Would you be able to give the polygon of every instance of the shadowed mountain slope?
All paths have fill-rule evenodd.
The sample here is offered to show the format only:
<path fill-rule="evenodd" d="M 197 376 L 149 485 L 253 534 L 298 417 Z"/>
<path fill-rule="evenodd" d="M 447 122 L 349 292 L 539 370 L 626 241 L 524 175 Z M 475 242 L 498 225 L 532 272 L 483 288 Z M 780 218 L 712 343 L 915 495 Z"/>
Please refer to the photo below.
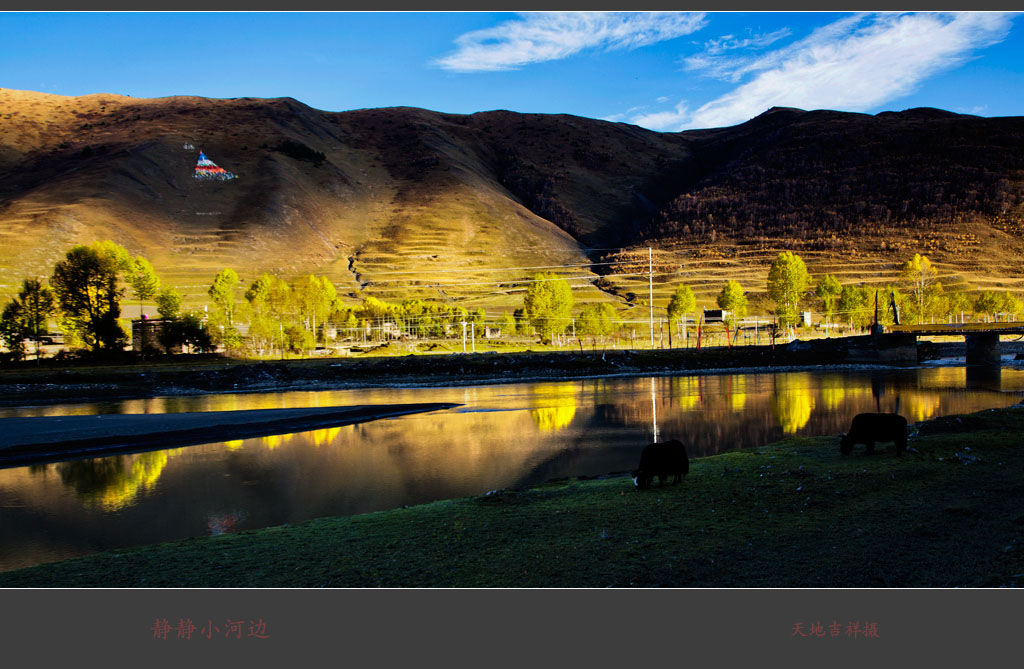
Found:
<path fill-rule="evenodd" d="M 496 111 L 458 116 L 405 107 L 324 113 L 290 99 L 133 98 L 107 94 L 72 97 L 0 89 L 0 292 L 10 294 L 23 276 L 46 276 L 70 245 L 109 238 L 151 259 L 164 280 L 190 295 L 201 296 L 218 270 L 233 266 L 247 283 L 261 272 L 327 274 L 346 294 L 361 290 L 388 299 L 407 297 L 469 299 L 477 306 L 510 306 L 524 271 L 495 272 L 496 268 L 562 265 L 609 257 L 606 248 L 655 246 L 666 285 L 718 262 L 724 269 L 708 274 L 706 290 L 735 269 L 755 291 L 772 255 L 784 247 L 806 254 L 812 269 L 845 270 L 847 280 L 870 280 L 880 264 L 892 266 L 919 251 L 964 281 L 992 275 L 1013 288 L 1018 279 L 1024 200 L 1024 117 L 984 119 L 930 109 L 874 115 L 775 109 L 736 127 L 671 133 L 565 115 L 541 115 Z M 192 177 L 199 150 L 238 179 L 203 182 Z M 583 300 L 602 298 L 591 288 Z"/>

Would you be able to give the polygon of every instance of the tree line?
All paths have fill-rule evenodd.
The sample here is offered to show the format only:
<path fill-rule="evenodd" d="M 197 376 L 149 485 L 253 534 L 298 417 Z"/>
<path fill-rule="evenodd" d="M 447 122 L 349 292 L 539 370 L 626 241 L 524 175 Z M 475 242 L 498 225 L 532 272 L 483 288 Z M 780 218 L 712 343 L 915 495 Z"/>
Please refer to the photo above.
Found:
<path fill-rule="evenodd" d="M 204 311 L 182 310 L 182 294 L 163 285 L 151 263 L 112 241 L 74 246 L 55 266 L 48 285 L 41 279 L 24 279 L 19 292 L 0 312 L 0 337 L 13 360 L 25 358 L 32 343 L 37 359 L 52 318 L 64 335 L 66 348 L 98 352 L 123 350 L 130 338 L 121 315 L 121 304 L 128 296 L 139 302 L 139 318 L 143 318 L 143 302 L 154 300 L 162 323 L 156 341 L 142 342 L 143 352 L 176 350 L 207 351 L 220 347 L 230 352 L 247 351 L 261 357 L 278 351 L 305 352 L 329 344 L 329 338 L 367 341 L 402 337 L 439 338 L 485 335 L 535 337 L 545 344 L 590 340 L 591 344 L 624 333 L 632 339 L 646 330 L 646 322 L 622 320 L 611 304 L 602 301 L 577 308 L 569 281 L 553 272 L 535 273 L 526 289 L 521 307 L 491 319 L 483 308 L 471 309 L 446 303 L 410 298 L 394 304 L 368 295 L 357 305 L 346 304 L 327 276 L 306 275 L 290 282 L 267 272 L 259 276 L 243 291 L 238 274 L 228 267 L 217 273 L 208 289 L 209 305 Z M 922 323 L 932 319 L 958 319 L 968 312 L 988 319 L 1022 312 L 1020 301 L 1009 292 L 983 291 L 972 297 L 960 290 L 945 290 L 928 257 L 918 254 L 904 263 L 896 279 L 879 287 L 842 283 L 828 272 L 815 280 L 798 254 L 788 251 L 780 253 L 769 268 L 765 290 L 775 323 L 786 329 L 802 324 L 802 311 L 813 309 L 823 316 L 826 329 L 840 323 L 852 329 L 867 327 L 878 313 L 879 323 Z M 725 313 L 725 326 L 734 330 L 748 316 L 749 296 L 738 281 L 728 280 L 714 300 Z M 693 288 L 683 283 L 675 289 L 663 313 L 669 319 L 669 347 L 674 329 L 686 337 L 686 320 L 697 308 Z M 240 325 L 248 324 L 245 337 Z"/>

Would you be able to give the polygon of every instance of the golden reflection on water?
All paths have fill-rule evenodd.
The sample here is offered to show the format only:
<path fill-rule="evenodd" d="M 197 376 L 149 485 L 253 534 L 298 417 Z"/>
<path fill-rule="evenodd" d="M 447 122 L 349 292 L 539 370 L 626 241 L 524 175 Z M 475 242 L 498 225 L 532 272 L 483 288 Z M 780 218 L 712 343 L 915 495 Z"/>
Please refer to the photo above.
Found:
<path fill-rule="evenodd" d="M 141 494 L 155 487 L 170 458 L 180 454 L 181 449 L 169 450 L 59 463 L 55 467 L 63 483 L 73 488 L 79 497 L 86 505 L 99 507 L 105 511 L 117 511 L 135 503 Z"/>
<path fill-rule="evenodd" d="M 909 422 L 919 422 L 935 417 L 940 411 L 942 400 L 942 395 L 936 392 L 916 391 L 906 393 L 901 396 L 902 404 L 900 413 L 906 417 Z"/>
<path fill-rule="evenodd" d="M 608 379 L 450 388 L 390 389 L 178 397 L 131 401 L 0 410 L 0 416 L 201 411 L 429 402 L 460 403 L 460 408 L 298 433 L 249 438 L 162 451 L 0 470 L 0 547 L 0 569 L 93 552 L 96 546 L 134 545 L 125 537 L 145 537 L 145 543 L 294 522 L 327 515 L 346 515 L 535 484 L 553 478 L 630 470 L 651 434 L 654 421 L 662 438 L 681 438 L 692 458 L 759 445 L 793 434 L 834 435 L 847 430 L 852 416 L 863 411 L 897 411 L 913 422 L 941 415 L 1014 404 L 1024 389 L 1024 371 L 1012 367 L 994 371 L 934 368 L 822 374 L 807 372 Z M 66 529 L 88 527 L 88 533 Z"/>
<path fill-rule="evenodd" d="M 308 433 L 310 440 L 315 447 L 319 448 L 332 443 L 340 432 L 342 427 L 334 427 L 316 430 Z"/>
<path fill-rule="evenodd" d="M 747 376 L 730 376 L 729 406 L 732 412 L 739 413 L 743 411 L 747 401 Z"/>
<path fill-rule="evenodd" d="M 532 401 L 536 408 L 530 408 L 530 414 L 540 431 L 554 431 L 561 430 L 569 426 L 576 414 L 578 387 L 576 383 L 568 382 L 556 384 L 538 384 L 533 390 Z"/>
<path fill-rule="evenodd" d="M 684 377 L 672 377 L 670 383 L 670 393 L 675 396 L 677 406 L 684 411 L 690 411 L 701 404 L 701 385 L 702 377 L 696 376 L 688 376 Z"/>
<path fill-rule="evenodd" d="M 557 475 L 588 459 L 603 463 L 594 453 L 606 447 L 594 434 L 619 429 L 623 442 L 641 444 L 650 436 L 654 418 L 664 438 L 682 438 L 695 457 L 802 432 L 825 434 L 842 432 L 854 414 L 865 411 L 898 411 L 914 423 L 945 413 L 975 410 L 975 401 L 965 387 L 971 383 L 984 389 L 971 392 L 999 392 L 1004 386 L 1024 388 L 1024 374 L 1014 369 L 970 375 L 964 368 L 939 368 L 908 371 L 904 377 L 883 373 L 843 374 L 788 373 L 613 379 L 435 389 L 381 389 L 157 398 L 124 402 L 116 406 L 123 413 L 226 410 L 435 401 L 460 402 L 465 408 L 356 425 L 208 444 L 211 449 L 245 458 L 274 453 L 275 468 L 297 458 L 312 459 L 307 450 L 323 452 L 338 468 L 332 475 L 353 485 L 351 471 L 369 473 L 357 487 L 370 496 L 382 480 L 431 480 L 472 494 L 471 481 L 515 481 L 534 472 L 552 471 Z M 121 510 L 139 502 L 158 482 L 184 449 L 55 464 L 62 483 L 88 506 L 105 510 Z M 0 470 L 0 490 L 15 483 L 22 490 L 25 475 L 45 484 L 45 468 Z M 68 415 L 88 413 L 91 405 L 32 408 L 31 415 Z M 308 476 L 317 479 L 326 472 L 316 467 Z M 630 466 L 609 461 L 609 470 Z"/>
<path fill-rule="evenodd" d="M 287 434 L 269 435 L 258 438 L 267 449 L 272 451 L 285 443 L 290 441 L 295 437 L 295 433 L 291 433 Z"/>
<path fill-rule="evenodd" d="M 806 373 L 777 375 L 775 383 L 775 392 L 773 396 L 773 412 L 784 433 L 788 435 L 794 434 L 808 423 L 815 406 L 815 399 L 812 394 L 811 387 L 812 380 L 810 374 Z"/>

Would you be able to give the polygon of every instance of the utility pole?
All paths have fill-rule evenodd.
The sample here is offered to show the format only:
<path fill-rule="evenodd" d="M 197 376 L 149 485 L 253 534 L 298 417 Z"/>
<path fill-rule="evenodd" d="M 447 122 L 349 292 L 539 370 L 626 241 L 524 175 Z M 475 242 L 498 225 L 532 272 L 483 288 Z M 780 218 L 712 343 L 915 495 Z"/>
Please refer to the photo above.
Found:
<path fill-rule="evenodd" d="M 461 321 L 462 329 L 462 345 L 463 353 L 466 353 L 466 327 L 467 323 L 463 320 Z"/>
<path fill-rule="evenodd" d="M 648 249 L 649 253 L 649 297 L 650 317 L 649 321 L 650 325 L 650 341 L 652 349 L 654 348 L 653 310 L 653 269 L 652 250 L 650 246 Z"/>
<path fill-rule="evenodd" d="M 472 352 L 475 353 L 475 322 L 471 324 L 471 340 Z"/>

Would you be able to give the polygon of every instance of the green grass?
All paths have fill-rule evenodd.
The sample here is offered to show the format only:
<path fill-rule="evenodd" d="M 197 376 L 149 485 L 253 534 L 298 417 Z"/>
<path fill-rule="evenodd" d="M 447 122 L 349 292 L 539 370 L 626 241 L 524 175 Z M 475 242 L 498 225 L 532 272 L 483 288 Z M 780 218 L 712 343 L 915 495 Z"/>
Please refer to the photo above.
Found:
<path fill-rule="evenodd" d="M 694 460 L 683 484 L 637 492 L 626 476 L 551 482 L 540 486 L 344 518 L 325 518 L 299 524 L 112 552 L 0 574 L 2 587 L 608 587 L 985 587 L 1014 586 L 1024 580 L 1024 460 L 1019 436 L 1024 430 L 1024 411 L 1013 408 L 919 423 L 920 435 L 911 441 L 912 451 L 897 459 L 890 444 L 868 457 L 859 446 L 850 457 L 840 456 L 835 437 L 789 439 L 762 448 Z"/>

